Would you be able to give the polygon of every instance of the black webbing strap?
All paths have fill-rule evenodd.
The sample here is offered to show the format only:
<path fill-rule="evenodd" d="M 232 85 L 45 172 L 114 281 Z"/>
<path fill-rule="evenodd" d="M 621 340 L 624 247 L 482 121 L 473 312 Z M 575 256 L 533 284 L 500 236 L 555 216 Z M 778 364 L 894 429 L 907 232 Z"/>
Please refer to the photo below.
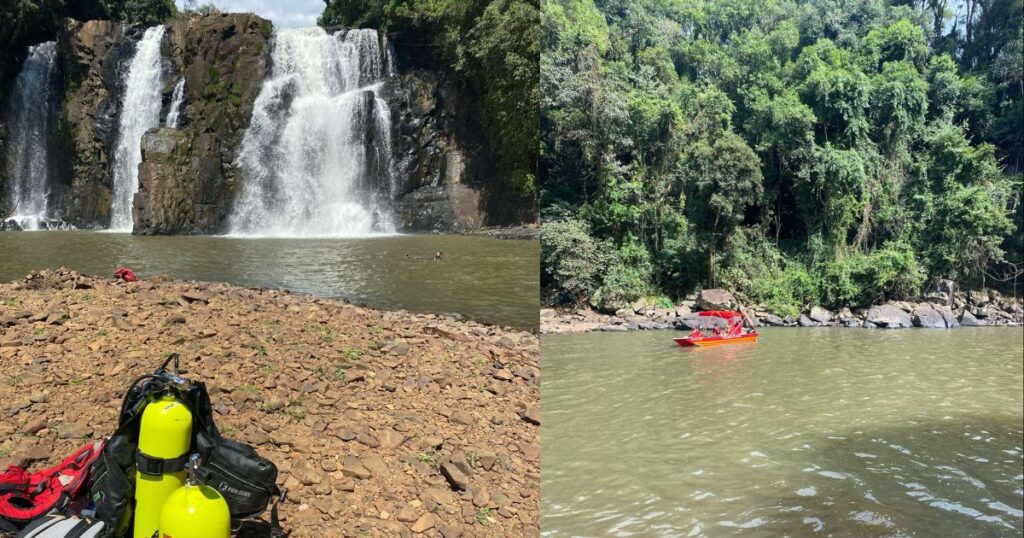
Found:
<path fill-rule="evenodd" d="M 88 519 L 81 519 L 77 524 L 64 535 L 64 538 L 79 538 L 92 528 L 94 526 L 94 522 Z"/>
<path fill-rule="evenodd" d="M 284 490 L 278 499 L 274 503 L 271 509 L 271 520 L 270 524 L 271 528 L 271 538 L 283 538 L 287 536 L 280 525 L 278 509 L 280 504 L 287 498 L 287 490 Z"/>
<path fill-rule="evenodd" d="M 189 454 L 186 453 L 176 458 L 168 459 L 154 457 L 147 455 L 140 450 L 137 450 L 136 457 L 136 463 L 138 471 L 144 474 L 151 475 L 158 475 L 183 471 L 189 458 Z"/>

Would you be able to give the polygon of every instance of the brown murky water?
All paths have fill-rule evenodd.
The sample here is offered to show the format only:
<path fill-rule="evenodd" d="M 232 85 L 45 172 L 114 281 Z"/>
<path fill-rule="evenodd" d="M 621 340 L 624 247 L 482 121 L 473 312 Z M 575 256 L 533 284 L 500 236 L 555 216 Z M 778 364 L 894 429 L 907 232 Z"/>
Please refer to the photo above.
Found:
<path fill-rule="evenodd" d="M 1019 327 L 948 330 L 767 329 L 758 343 L 688 351 L 672 344 L 673 332 L 543 336 L 542 527 L 544 536 L 911 536 L 1019 536 L 1024 528 L 1024 333 Z"/>
<path fill-rule="evenodd" d="M 473 236 L 403 235 L 345 239 L 260 239 L 205 236 L 171 236 L 153 237 L 83 231 L 0 233 L 0 281 L 18 279 L 33 270 L 66 266 L 87 274 L 110 275 L 118 265 L 131 267 L 142 276 L 165 274 L 176 278 L 227 282 L 248 286 L 288 289 L 297 292 L 344 298 L 382 308 L 402 308 L 418 312 L 458 313 L 475 320 L 533 330 L 538 326 L 539 292 L 539 247 L 537 241 L 505 241 Z M 436 251 L 444 252 L 441 261 L 431 259 Z"/>

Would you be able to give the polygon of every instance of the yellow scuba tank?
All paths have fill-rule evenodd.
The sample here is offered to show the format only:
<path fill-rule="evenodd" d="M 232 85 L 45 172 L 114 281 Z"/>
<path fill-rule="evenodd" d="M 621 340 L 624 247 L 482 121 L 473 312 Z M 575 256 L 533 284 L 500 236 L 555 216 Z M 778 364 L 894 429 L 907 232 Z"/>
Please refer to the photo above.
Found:
<path fill-rule="evenodd" d="M 191 442 L 192 416 L 186 405 L 172 396 L 164 396 L 149 403 L 143 411 L 140 428 L 138 448 L 140 453 L 138 469 L 136 473 L 134 538 L 151 538 L 158 528 L 161 511 L 168 496 L 185 484 L 187 473 L 184 467 L 184 459 L 189 451 Z M 164 469 L 181 469 L 174 472 L 164 472 Z"/>
<path fill-rule="evenodd" d="M 190 476 L 185 485 L 174 491 L 165 501 L 159 520 L 159 538 L 229 538 L 231 531 L 230 511 L 227 502 L 216 489 L 199 483 L 194 474 L 200 456 L 195 453 L 190 460 Z"/>

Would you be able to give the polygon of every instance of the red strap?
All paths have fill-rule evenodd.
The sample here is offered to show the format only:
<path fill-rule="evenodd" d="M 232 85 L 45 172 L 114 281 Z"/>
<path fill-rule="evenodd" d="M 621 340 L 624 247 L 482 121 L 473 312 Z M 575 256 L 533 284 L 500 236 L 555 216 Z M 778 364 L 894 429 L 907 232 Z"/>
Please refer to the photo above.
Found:
<path fill-rule="evenodd" d="M 12 465 L 0 478 L 0 486 L 6 485 L 8 491 L 0 493 L 0 517 L 15 520 L 29 520 L 40 516 L 77 494 L 85 480 L 90 464 L 102 453 L 103 441 L 95 441 L 81 448 L 58 465 L 29 475 L 25 470 Z"/>

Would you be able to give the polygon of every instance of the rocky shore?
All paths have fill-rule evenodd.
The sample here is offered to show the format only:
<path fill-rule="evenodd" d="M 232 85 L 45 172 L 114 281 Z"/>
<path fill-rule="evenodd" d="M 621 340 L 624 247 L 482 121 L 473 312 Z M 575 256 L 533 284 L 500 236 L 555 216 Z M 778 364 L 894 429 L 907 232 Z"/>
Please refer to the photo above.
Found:
<path fill-rule="evenodd" d="M 211 392 L 217 424 L 228 437 L 249 443 L 279 466 L 279 483 L 289 490 L 281 521 L 292 537 L 349 536 L 536 536 L 539 532 L 539 341 L 535 335 L 429 315 L 374 310 L 341 302 L 285 292 L 155 278 L 135 283 L 88 277 L 64 269 L 34 273 L 20 281 L 0 284 L 0 441 L 0 469 L 11 463 L 39 467 L 55 464 L 89 439 L 113 433 L 123 392 L 132 379 L 157 367 L 167 352 L 180 351 L 188 376 L 205 380 Z"/>
<path fill-rule="evenodd" d="M 697 311 L 725 309 L 734 310 L 746 304 L 746 310 L 761 325 L 781 327 L 810 327 L 837 326 L 853 328 L 947 328 L 985 326 L 1018 326 L 1024 324 L 1024 306 L 1020 298 L 1003 297 L 998 291 L 989 289 L 957 291 L 952 282 L 945 281 L 918 302 L 892 301 L 857 310 L 846 308 L 834 312 L 819 306 L 812 306 L 796 317 L 777 315 L 768 311 L 764 305 L 750 304 L 737 298 L 733 293 L 720 289 L 706 289 L 672 307 L 653 305 L 643 299 L 611 312 L 602 312 L 589 308 L 566 309 L 546 308 L 541 311 L 541 333 L 548 334 L 598 331 L 613 332 L 665 329 L 691 330 L 697 326 Z"/>

